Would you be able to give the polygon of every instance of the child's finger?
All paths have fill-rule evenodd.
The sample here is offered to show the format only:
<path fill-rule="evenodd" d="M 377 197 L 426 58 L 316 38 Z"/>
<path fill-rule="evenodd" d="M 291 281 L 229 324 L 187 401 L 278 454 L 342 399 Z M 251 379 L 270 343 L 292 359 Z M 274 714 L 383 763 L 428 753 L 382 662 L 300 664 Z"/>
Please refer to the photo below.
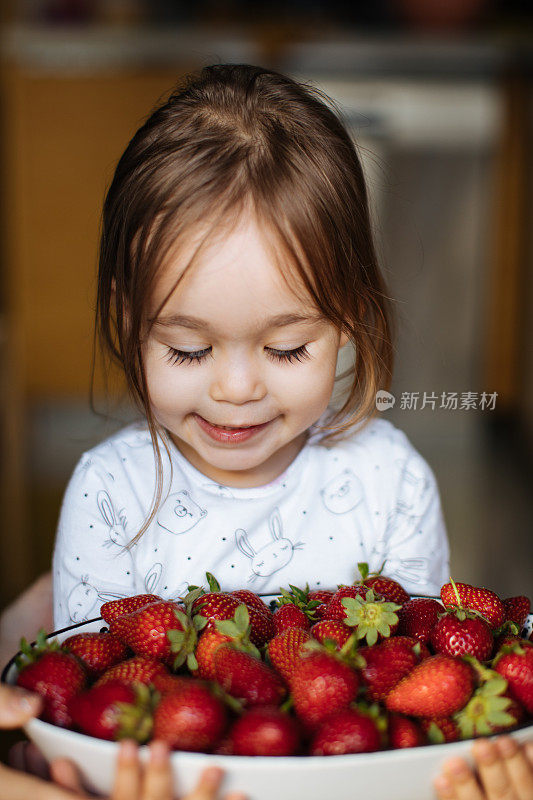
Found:
<path fill-rule="evenodd" d="M 217 767 L 209 767 L 203 771 L 194 790 L 183 798 L 183 800 L 215 800 L 218 794 L 223 778 L 223 770 Z"/>
<path fill-rule="evenodd" d="M 438 800 L 456 800 L 457 797 L 453 783 L 446 775 L 440 775 L 433 781 L 434 788 L 436 792 Z"/>
<path fill-rule="evenodd" d="M 500 754 L 503 758 L 507 773 L 516 796 L 520 800 L 533 800 L 533 766 L 527 758 L 524 749 L 520 748 L 517 742 L 511 736 L 502 736 L 496 742 L 497 747 Z"/>
<path fill-rule="evenodd" d="M 125 740 L 121 742 L 117 762 L 114 784 L 110 800 L 136 800 L 140 797 L 141 785 L 141 769 L 138 757 L 138 748 L 136 743 L 132 740 Z"/>
<path fill-rule="evenodd" d="M 453 787 L 455 795 L 451 795 L 458 800 L 486 800 L 485 794 L 481 791 L 474 774 L 465 760 L 457 757 L 449 760 L 444 766 L 444 775 L 449 781 Z"/>
<path fill-rule="evenodd" d="M 477 765 L 480 779 L 486 793 L 487 800 L 517 800 L 505 763 L 494 741 L 480 739 L 473 744 L 472 753 Z"/>
<path fill-rule="evenodd" d="M 56 758 L 50 764 L 50 777 L 52 781 L 62 787 L 76 793 L 85 798 L 87 794 L 83 785 L 79 771 L 75 765 L 67 759 L 63 758 Z"/>
<path fill-rule="evenodd" d="M 533 741 L 527 741 L 523 747 L 526 758 L 530 763 L 533 767 Z"/>
<path fill-rule="evenodd" d="M 172 776 L 169 758 L 169 748 L 165 742 L 156 740 L 151 743 L 150 748 L 150 759 L 144 770 L 143 786 L 141 796 L 141 800 L 172 800 L 173 795 L 172 780 Z"/>

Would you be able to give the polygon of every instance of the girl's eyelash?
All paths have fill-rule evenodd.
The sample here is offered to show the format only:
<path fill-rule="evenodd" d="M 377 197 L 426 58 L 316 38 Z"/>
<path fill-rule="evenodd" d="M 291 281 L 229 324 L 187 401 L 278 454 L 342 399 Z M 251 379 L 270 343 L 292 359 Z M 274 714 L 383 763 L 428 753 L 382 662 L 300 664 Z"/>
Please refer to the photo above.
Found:
<path fill-rule="evenodd" d="M 207 357 L 211 352 L 211 347 L 205 348 L 201 350 L 188 352 L 179 350 L 168 346 L 168 360 L 170 364 L 174 365 L 199 363 Z M 269 357 L 276 361 L 292 363 L 295 361 L 300 361 L 309 357 L 309 353 L 305 344 L 291 350 L 278 350 L 271 348 L 265 348 Z"/>

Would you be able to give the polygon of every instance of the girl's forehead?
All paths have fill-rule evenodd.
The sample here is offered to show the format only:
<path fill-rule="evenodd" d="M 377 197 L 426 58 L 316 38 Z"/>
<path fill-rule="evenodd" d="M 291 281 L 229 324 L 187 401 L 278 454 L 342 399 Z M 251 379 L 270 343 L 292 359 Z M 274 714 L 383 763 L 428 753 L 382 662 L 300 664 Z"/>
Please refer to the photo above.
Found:
<path fill-rule="evenodd" d="M 151 305 L 151 317 L 172 313 L 209 312 L 215 317 L 238 311 L 241 317 L 244 310 L 253 308 L 255 313 L 271 314 L 274 309 L 281 313 L 316 314 L 316 309 L 295 267 L 272 242 L 266 231 L 251 217 L 243 217 L 230 227 L 226 227 L 207 237 L 201 230 L 181 247 L 175 247 L 162 267 L 155 283 Z"/>

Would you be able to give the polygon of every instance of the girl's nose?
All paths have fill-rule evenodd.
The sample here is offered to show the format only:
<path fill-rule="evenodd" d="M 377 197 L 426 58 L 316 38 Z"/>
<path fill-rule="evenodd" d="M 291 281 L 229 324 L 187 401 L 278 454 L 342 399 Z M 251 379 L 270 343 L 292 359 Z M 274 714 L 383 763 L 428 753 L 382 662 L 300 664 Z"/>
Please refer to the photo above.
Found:
<path fill-rule="evenodd" d="M 239 405 L 252 401 L 262 400 L 266 393 L 266 387 L 258 366 L 255 360 L 243 357 L 242 359 L 230 358 L 219 361 L 210 389 L 211 398 L 216 401 L 224 401 Z"/>

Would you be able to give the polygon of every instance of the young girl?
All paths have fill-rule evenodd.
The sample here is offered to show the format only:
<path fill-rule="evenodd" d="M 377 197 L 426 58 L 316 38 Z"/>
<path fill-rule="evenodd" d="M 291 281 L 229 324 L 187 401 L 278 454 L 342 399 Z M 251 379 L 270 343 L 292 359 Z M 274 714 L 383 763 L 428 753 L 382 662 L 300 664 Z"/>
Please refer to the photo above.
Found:
<path fill-rule="evenodd" d="M 274 594 L 289 583 L 326 588 L 353 581 L 359 560 L 398 579 L 412 594 L 436 594 L 448 577 L 448 548 L 437 488 L 430 468 L 398 429 L 375 416 L 376 392 L 389 386 L 393 351 L 390 304 L 374 251 L 364 178 L 357 152 L 344 126 L 319 93 L 278 74 L 254 66 L 211 66 L 173 93 L 134 135 L 119 163 L 104 206 L 98 293 L 98 328 L 105 347 L 123 369 L 128 387 L 144 418 L 83 455 L 64 497 L 53 562 L 55 628 L 97 616 L 102 601 L 143 592 L 176 599 L 212 571 L 226 590 L 249 585 L 257 593 Z M 350 343 L 354 351 L 349 386 L 340 405 L 332 403 L 339 352 Z"/>
<path fill-rule="evenodd" d="M 398 579 L 415 594 L 436 594 L 448 575 L 448 549 L 437 489 L 432 471 L 399 430 L 375 417 L 375 392 L 388 386 L 392 367 L 391 309 L 374 251 L 363 172 L 355 147 L 339 119 L 315 92 L 278 74 L 250 66 L 214 66 L 178 90 L 155 112 L 133 137 L 119 163 L 105 202 L 100 258 L 98 321 L 102 341 L 124 370 L 128 386 L 146 419 L 119 432 L 83 456 L 65 493 L 54 557 L 55 625 L 60 627 L 96 616 L 102 601 L 146 591 L 174 599 L 213 571 L 225 589 L 249 586 L 258 593 L 274 594 L 289 583 L 327 588 L 353 581 L 359 560 Z M 348 395 L 337 413 L 330 408 L 339 351 L 350 342 L 355 352 Z"/>

